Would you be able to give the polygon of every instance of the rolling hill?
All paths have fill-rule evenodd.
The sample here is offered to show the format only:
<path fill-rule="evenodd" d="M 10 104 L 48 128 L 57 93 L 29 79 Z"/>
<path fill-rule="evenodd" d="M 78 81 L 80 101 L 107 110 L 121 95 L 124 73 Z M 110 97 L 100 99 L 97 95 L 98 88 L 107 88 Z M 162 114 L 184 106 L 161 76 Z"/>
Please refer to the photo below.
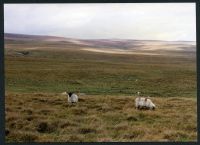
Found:
<path fill-rule="evenodd" d="M 98 142 L 113 142 L 120 141 L 124 142 L 157 141 L 197 141 L 197 112 L 196 49 L 195 42 L 177 41 L 172 42 L 166 41 L 106 39 L 86 40 L 49 36 L 45 36 L 10 34 L 5 34 L 5 118 L 6 122 L 5 126 L 6 142 Z M 155 111 L 147 110 L 136 110 L 134 101 L 139 90 L 143 96 L 150 96 L 157 107 Z M 68 104 L 67 97 L 60 94 L 65 91 L 69 91 L 78 93 L 80 91 L 78 104 L 74 105 Z"/>
<path fill-rule="evenodd" d="M 21 42 L 20 45 L 24 43 L 24 46 L 20 48 L 24 50 L 24 47 L 29 51 L 34 50 L 47 50 L 55 47 L 56 45 L 56 51 L 71 50 L 75 49 L 76 50 L 93 52 L 98 53 L 124 54 L 128 54 L 151 55 L 161 55 L 184 56 L 195 57 L 196 55 L 196 47 L 195 42 L 191 41 L 170 41 L 148 40 L 139 40 L 117 39 L 89 39 L 91 40 L 78 39 L 59 37 L 51 36 L 31 35 L 15 34 L 5 33 L 5 37 L 4 38 L 6 42 L 12 42 L 12 45 L 16 45 L 17 47 L 17 43 Z M 6 43 L 6 48 L 9 49 L 10 47 L 9 43 Z M 46 44 L 44 45 L 41 48 L 41 44 Z M 38 44 L 36 48 L 35 44 Z M 36 43 L 33 45 L 32 43 Z"/>

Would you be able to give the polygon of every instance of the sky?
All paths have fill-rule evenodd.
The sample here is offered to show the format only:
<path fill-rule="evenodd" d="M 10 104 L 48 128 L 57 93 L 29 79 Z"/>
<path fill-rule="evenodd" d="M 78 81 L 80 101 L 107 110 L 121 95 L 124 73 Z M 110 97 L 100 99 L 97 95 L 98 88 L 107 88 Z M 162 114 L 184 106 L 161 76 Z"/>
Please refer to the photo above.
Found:
<path fill-rule="evenodd" d="M 178 41 L 182 40 L 189 41 L 196 41 L 196 14 L 195 3 L 125 3 L 105 4 L 100 4 L 4 4 L 4 33 L 11 33 L 25 34 L 38 35 L 44 35 L 57 36 L 82 39 L 127 39 L 150 40 L 157 40 Z"/>

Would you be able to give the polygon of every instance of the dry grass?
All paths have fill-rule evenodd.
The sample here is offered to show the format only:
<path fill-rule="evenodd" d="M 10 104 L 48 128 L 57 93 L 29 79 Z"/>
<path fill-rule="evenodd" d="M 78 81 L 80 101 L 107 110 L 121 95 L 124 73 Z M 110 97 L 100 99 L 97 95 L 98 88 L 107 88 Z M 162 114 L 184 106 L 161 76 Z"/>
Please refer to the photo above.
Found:
<path fill-rule="evenodd" d="M 86 142 L 84 141 L 94 142 L 133 141 L 197 141 L 197 103 L 195 98 L 168 97 L 164 98 L 156 97 L 152 98 L 153 102 L 157 105 L 156 111 L 144 110 L 139 111 L 134 108 L 134 102 L 135 96 L 115 96 L 101 95 L 93 96 L 91 95 L 81 96 L 77 105 L 69 105 L 67 102 L 67 98 L 58 94 L 29 94 L 7 93 L 6 98 L 6 142 Z"/>

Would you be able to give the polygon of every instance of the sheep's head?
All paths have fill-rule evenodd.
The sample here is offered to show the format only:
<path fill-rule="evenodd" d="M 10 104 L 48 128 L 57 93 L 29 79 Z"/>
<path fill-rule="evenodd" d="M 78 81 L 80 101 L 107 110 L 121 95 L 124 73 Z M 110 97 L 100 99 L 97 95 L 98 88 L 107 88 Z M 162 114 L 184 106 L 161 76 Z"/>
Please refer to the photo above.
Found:
<path fill-rule="evenodd" d="M 151 102 L 151 109 L 153 110 L 157 109 L 156 108 L 155 104 Z"/>
<path fill-rule="evenodd" d="M 73 93 L 71 92 L 70 92 L 66 94 L 70 95 L 69 96 L 70 98 Z"/>

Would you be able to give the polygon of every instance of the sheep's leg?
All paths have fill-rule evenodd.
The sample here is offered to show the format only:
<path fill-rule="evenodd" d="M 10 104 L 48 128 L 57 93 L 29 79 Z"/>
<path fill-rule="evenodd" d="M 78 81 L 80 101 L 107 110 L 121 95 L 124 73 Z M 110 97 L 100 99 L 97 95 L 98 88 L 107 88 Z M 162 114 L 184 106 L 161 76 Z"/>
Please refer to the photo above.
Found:
<path fill-rule="evenodd" d="M 72 105 L 75 106 L 76 104 L 76 102 L 72 102 Z"/>

